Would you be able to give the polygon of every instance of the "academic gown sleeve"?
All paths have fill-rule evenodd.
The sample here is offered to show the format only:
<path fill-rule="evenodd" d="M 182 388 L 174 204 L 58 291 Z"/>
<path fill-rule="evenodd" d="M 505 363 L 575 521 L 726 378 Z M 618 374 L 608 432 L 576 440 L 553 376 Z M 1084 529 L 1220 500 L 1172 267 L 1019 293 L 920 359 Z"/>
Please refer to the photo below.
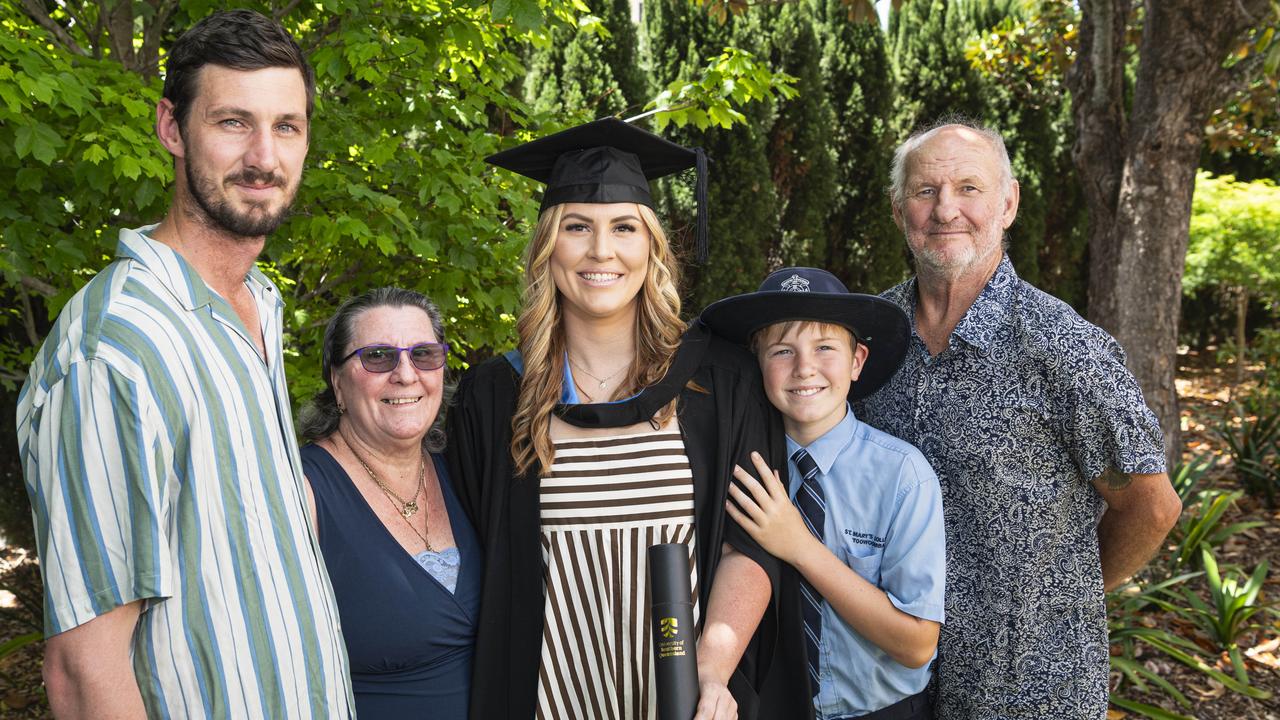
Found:
<path fill-rule="evenodd" d="M 542 623 L 543 602 L 536 477 L 514 478 L 510 456 L 510 422 L 514 413 L 519 380 L 510 364 L 500 355 L 473 368 L 461 378 L 447 422 L 449 440 L 446 455 L 458 494 L 476 530 L 485 553 L 484 580 L 472 677 L 470 708 L 470 720 L 526 720 L 534 714 Z"/>
<path fill-rule="evenodd" d="M 499 382 L 502 378 L 501 358 L 495 358 L 465 373 L 459 383 L 446 419 L 447 444 L 445 454 L 457 494 L 474 527 L 483 539 L 490 520 L 484 512 L 487 488 L 504 474 L 509 480 L 509 462 L 501 464 L 493 449 L 499 442 L 509 444 L 509 429 L 496 426 L 495 419 L 505 417 L 509 426 L 511 414 L 507 406 L 514 410 L 515 394 L 514 380 L 510 381 L 510 393 L 503 393 Z"/>
<path fill-rule="evenodd" d="M 751 470 L 750 452 L 759 452 L 786 480 L 785 439 L 780 417 L 768 402 L 755 358 L 743 349 L 711 335 L 701 368 L 682 398 L 681 426 L 685 433 L 686 449 L 698 486 L 695 493 L 701 568 L 715 567 L 724 541 L 759 564 L 769 577 L 772 591 L 769 605 L 729 684 L 738 703 L 740 720 L 804 719 L 812 717 L 812 705 L 807 690 L 802 625 L 794 570 L 765 551 L 725 513 L 724 506 L 734 464 Z M 707 584 L 708 593 L 715 580 L 714 575 Z"/>

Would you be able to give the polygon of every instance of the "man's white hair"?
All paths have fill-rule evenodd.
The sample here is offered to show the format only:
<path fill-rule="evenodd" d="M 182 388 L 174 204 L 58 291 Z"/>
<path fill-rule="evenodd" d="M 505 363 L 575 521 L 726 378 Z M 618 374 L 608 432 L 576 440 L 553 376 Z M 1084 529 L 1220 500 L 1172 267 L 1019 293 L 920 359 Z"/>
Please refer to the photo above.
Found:
<path fill-rule="evenodd" d="M 901 208 L 906 199 L 907 163 L 911 156 L 918 148 L 943 130 L 956 127 L 961 127 L 975 132 L 985 140 L 996 155 L 1000 169 L 1001 194 L 1006 197 L 1010 191 L 1014 180 L 1010 159 L 1002 136 L 994 130 L 974 120 L 961 116 L 947 116 L 932 124 L 915 132 L 895 150 L 891 168 L 890 198 L 895 208 Z"/>

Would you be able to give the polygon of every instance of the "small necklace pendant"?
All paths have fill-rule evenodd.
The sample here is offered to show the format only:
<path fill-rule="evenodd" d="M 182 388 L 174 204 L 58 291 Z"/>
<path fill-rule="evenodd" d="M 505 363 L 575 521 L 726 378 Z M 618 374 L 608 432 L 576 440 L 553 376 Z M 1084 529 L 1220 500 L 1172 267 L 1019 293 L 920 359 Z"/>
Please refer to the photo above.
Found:
<path fill-rule="evenodd" d="M 404 504 L 402 514 L 406 519 L 410 518 L 417 513 L 419 509 L 416 501 L 411 501 Z"/>
<path fill-rule="evenodd" d="M 600 389 L 604 389 L 606 385 L 606 381 L 600 381 L 599 383 L 599 387 Z"/>

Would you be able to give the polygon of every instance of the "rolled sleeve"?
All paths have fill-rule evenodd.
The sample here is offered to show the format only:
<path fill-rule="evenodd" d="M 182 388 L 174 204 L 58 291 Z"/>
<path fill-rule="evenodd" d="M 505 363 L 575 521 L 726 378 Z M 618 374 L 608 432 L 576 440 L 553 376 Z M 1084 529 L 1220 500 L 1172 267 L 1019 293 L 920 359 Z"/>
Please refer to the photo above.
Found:
<path fill-rule="evenodd" d="M 141 599 L 169 597 L 173 592 L 169 568 L 170 551 L 166 531 L 165 472 L 154 421 L 148 423 L 152 405 L 145 389 L 101 361 L 90 360 L 71 364 L 66 374 L 50 386 L 33 419 L 34 432 L 24 462 L 45 586 L 45 634 L 49 637 L 80 625 L 119 606 Z"/>
<path fill-rule="evenodd" d="M 1087 352 L 1080 353 L 1072 369 L 1072 382 L 1065 385 L 1072 393 L 1065 403 L 1071 410 L 1068 439 L 1070 455 L 1083 477 L 1092 481 L 1110 467 L 1124 473 L 1156 473 L 1165 471 L 1163 437 L 1158 421 L 1147 405 L 1137 381 L 1124 364 L 1124 352 L 1113 339 L 1098 331 L 1098 336 L 1083 344 Z"/>
<path fill-rule="evenodd" d="M 881 585 L 896 608 L 916 617 L 940 623 L 944 621 L 945 566 L 945 539 L 941 493 L 938 481 L 933 471 L 922 457 L 914 454 L 905 465 L 903 486 L 897 511 L 889 530 L 881 566 Z"/>

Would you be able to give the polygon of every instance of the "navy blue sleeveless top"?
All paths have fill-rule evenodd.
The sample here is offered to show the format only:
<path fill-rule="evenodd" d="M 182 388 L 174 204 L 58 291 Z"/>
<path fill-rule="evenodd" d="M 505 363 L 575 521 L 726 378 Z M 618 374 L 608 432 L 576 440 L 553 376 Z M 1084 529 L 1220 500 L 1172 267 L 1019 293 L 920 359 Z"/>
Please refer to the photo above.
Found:
<path fill-rule="evenodd" d="M 324 449 L 310 444 L 301 449 L 304 470 L 314 492 L 320 546 L 336 596 L 351 669 L 357 715 L 363 720 L 385 718 L 432 718 L 436 720 L 466 720 L 482 576 L 482 557 L 477 538 L 451 486 L 443 457 L 432 455 L 462 565 L 453 594 L 429 574 L 390 534 L 336 460 Z"/>

